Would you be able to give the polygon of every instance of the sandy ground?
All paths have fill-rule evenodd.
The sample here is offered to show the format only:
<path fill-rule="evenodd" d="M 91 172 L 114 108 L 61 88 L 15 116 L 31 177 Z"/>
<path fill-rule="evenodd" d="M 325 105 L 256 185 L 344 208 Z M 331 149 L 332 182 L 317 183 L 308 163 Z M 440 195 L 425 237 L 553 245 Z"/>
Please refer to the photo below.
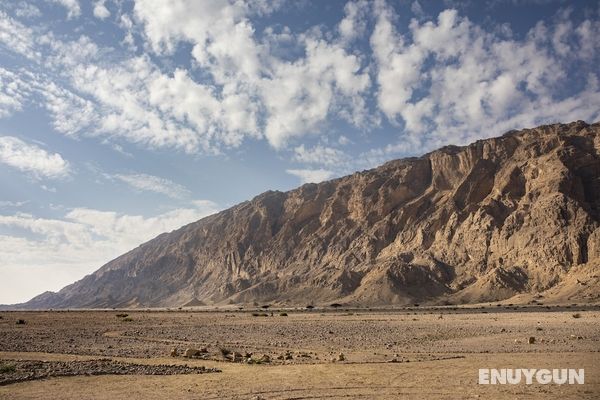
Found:
<path fill-rule="evenodd" d="M 223 372 L 197 374 L 149 375 L 145 374 L 84 376 L 51 377 L 0 386 L 0 398 L 133 399 L 175 398 L 192 399 L 280 399 L 467 398 L 600 399 L 600 310 L 594 307 L 548 310 L 544 308 L 515 309 L 490 307 L 486 309 L 459 310 L 445 309 L 412 310 L 312 312 L 287 310 L 287 317 L 273 309 L 273 316 L 252 316 L 251 312 L 121 311 L 57 312 L 0 312 L 0 363 L 5 365 L 23 360 L 66 361 L 76 365 L 77 361 L 106 359 L 138 365 L 186 365 L 193 367 L 217 368 Z M 585 384 L 581 385 L 478 385 L 478 368 L 585 368 Z M 171 350 L 176 347 L 180 355 L 186 348 L 207 348 L 201 359 L 170 357 Z M 222 349 L 240 353 L 243 359 L 235 363 L 223 358 Z M 267 363 L 247 365 L 246 352 L 254 361 L 267 354 L 271 360 Z M 15 324 L 18 319 L 24 319 L 26 324 Z M 535 343 L 528 344 L 529 337 L 535 337 Z M 136 367 L 135 371 L 153 369 Z"/>

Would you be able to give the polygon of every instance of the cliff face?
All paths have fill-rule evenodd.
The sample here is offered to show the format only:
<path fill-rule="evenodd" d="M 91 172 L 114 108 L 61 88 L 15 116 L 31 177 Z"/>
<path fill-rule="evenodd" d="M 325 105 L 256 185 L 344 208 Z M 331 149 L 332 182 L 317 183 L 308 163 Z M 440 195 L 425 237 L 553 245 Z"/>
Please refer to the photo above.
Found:
<path fill-rule="evenodd" d="M 45 293 L 22 306 L 32 308 L 154 306 L 181 306 L 191 301 L 212 304 L 245 303 L 255 301 L 302 305 L 335 301 L 360 305 L 401 304 L 417 302 L 477 302 L 503 299 L 522 293 L 555 292 L 572 280 L 572 273 L 584 274 L 589 283 L 575 282 L 567 290 L 591 300 L 597 291 L 600 260 L 600 123 L 575 122 L 510 132 L 499 138 L 482 140 L 465 147 L 446 147 L 420 157 L 391 161 L 377 168 L 319 184 L 308 184 L 289 192 L 266 192 L 249 201 L 156 238 L 106 264 L 100 270 L 56 293 Z M 587 285 L 581 290 L 573 290 L 576 284 Z"/>

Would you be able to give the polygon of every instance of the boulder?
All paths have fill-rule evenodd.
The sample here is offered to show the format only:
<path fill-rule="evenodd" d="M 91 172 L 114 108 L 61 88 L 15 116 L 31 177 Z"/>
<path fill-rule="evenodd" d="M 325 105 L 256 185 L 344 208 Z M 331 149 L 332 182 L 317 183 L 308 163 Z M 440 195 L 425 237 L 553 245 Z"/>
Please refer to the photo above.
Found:
<path fill-rule="evenodd" d="M 191 348 L 187 348 L 184 353 L 184 357 L 191 358 L 195 357 L 200 355 L 200 351 L 197 349 Z"/>

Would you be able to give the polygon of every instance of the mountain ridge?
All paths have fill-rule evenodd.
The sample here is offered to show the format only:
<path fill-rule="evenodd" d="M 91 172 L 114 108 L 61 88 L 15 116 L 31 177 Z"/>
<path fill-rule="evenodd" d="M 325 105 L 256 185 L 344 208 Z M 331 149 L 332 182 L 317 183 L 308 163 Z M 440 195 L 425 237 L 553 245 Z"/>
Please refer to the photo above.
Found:
<path fill-rule="evenodd" d="M 267 302 L 290 306 L 334 302 L 367 306 L 421 303 L 446 304 L 498 301 L 521 295 L 565 297 L 598 302 L 598 274 L 600 267 L 600 123 L 577 122 L 510 131 L 499 137 L 479 140 L 467 146 L 446 146 L 419 157 L 392 160 L 372 169 L 317 184 L 306 184 L 287 192 L 267 191 L 249 200 L 168 233 L 164 233 L 102 266 L 99 270 L 55 293 L 45 292 L 16 308 L 168 307 L 195 304 L 219 305 Z"/>

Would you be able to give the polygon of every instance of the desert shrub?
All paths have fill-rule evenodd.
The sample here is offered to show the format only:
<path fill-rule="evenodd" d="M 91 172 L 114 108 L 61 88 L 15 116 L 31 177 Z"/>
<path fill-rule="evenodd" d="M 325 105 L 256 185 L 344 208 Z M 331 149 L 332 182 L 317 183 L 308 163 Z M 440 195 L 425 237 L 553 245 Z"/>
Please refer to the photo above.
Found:
<path fill-rule="evenodd" d="M 310 309 L 314 309 L 314 306 L 312 305 L 307 305 L 306 308 L 307 309 L 312 310 Z"/>
<path fill-rule="evenodd" d="M 26 321 L 23 319 L 17 319 L 16 322 L 17 325 L 22 325 L 26 324 Z"/>
<path fill-rule="evenodd" d="M 119 318 L 123 318 L 128 317 L 128 314 L 124 313 L 123 313 L 116 314 L 116 317 Z"/>
<path fill-rule="evenodd" d="M 577 313 L 576 313 L 571 316 L 574 318 L 581 318 L 581 314 Z"/>
<path fill-rule="evenodd" d="M 2 363 L 4 364 L 0 364 L 0 373 L 11 373 L 16 371 L 16 367 L 14 364 Z"/>
<path fill-rule="evenodd" d="M 219 350 L 222 356 L 225 357 L 226 357 L 232 353 L 233 352 L 229 349 L 225 348 L 219 348 Z"/>
<path fill-rule="evenodd" d="M 278 314 L 283 317 L 287 316 L 289 315 L 285 312 L 281 312 L 283 313 Z"/>
<path fill-rule="evenodd" d="M 129 317 L 125 317 L 124 319 L 123 317 L 121 321 L 126 322 L 132 322 L 133 320 L 133 318 Z"/>

